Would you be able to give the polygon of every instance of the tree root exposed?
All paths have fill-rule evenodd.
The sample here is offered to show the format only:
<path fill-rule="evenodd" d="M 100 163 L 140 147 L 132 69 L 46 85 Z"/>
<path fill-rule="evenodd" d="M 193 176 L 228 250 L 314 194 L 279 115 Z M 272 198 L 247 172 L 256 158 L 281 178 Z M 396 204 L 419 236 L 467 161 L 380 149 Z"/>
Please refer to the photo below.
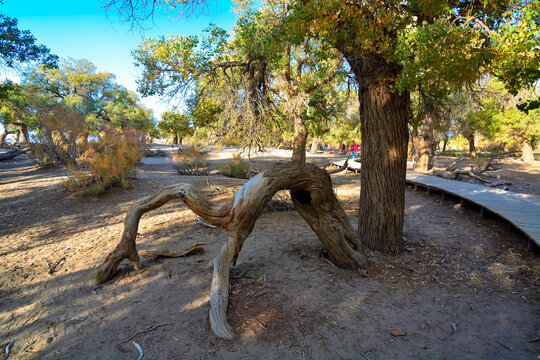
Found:
<path fill-rule="evenodd" d="M 180 199 L 197 215 L 215 226 L 225 229 L 227 233 L 227 239 L 221 251 L 214 259 L 214 269 L 210 297 L 210 322 L 213 333 L 222 338 L 231 339 L 235 336 L 227 321 L 226 312 L 229 296 L 229 271 L 231 264 L 235 264 L 244 241 L 252 231 L 256 221 L 275 193 L 281 190 L 290 190 L 292 200 L 298 212 L 316 233 L 326 249 L 332 262 L 341 268 L 352 269 L 364 269 L 368 262 L 359 238 L 334 193 L 330 177 L 327 172 L 312 164 L 296 163 L 288 163 L 276 166 L 255 176 L 236 192 L 233 198 L 223 204 L 215 204 L 190 184 L 179 184 L 166 187 L 154 195 L 140 199 L 133 204 L 126 215 L 123 234 L 119 244 L 107 257 L 99 268 L 94 278 L 94 284 L 100 284 L 111 278 L 119 264 L 125 259 L 131 260 L 136 270 L 142 269 L 135 243 L 139 221 L 143 214 L 157 208 L 174 199 Z M 193 246 L 183 253 L 174 253 L 167 250 L 148 252 L 145 255 L 158 256 L 187 256 L 187 253 L 204 250 Z"/>

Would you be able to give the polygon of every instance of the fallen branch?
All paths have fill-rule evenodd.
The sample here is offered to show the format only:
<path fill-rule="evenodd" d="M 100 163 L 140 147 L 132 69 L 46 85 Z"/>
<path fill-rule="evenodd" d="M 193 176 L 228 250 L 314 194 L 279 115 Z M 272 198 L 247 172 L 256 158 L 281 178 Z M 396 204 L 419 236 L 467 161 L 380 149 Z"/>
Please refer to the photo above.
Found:
<path fill-rule="evenodd" d="M 8 344 L 5 349 L 5 351 L 3 359 L 4 360 L 8 359 L 9 356 L 15 342 L 15 341 L 13 338 Z"/>
<path fill-rule="evenodd" d="M 215 228 L 217 227 L 213 225 L 204 220 L 197 216 L 195 216 L 196 221 L 204 226 L 211 228 Z"/>
<path fill-rule="evenodd" d="M 0 154 L 0 161 L 5 161 L 10 160 L 24 153 L 28 152 L 31 148 L 29 147 L 24 147 L 26 148 L 16 149 L 10 152 L 4 154 Z"/>
<path fill-rule="evenodd" d="M 466 159 L 465 157 L 462 157 L 458 159 L 449 165 L 445 170 L 448 171 L 452 171 L 458 163 Z"/>
<path fill-rule="evenodd" d="M 200 247 L 195 247 L 182 252 L 178 252 L 170 251 L 166 249 L 162 250 L 148 251 L 150 250 L 140 250 L 139 253 L 142 256 L 148 259 L 153 259 L 161 257 L 169 258 L 173 258 L 186 257 L 191 255 L 200 254 L 204 254 L 205 252 L 204 248 Z"/>
<path fill-rule="evenodd" d="M 151 331 L 160 327 L 173 325 L 175 323 L 173 322 L 169 323 L 165 323 L 156 325 L 153 326 L 138 332 L 126 339 L 121 341 L 117 344 L 121 344 L 129 341 L 136 337 L 138 335 Z"/>
<path fill-rule="evenodd" d="M 330 175 L 338 173 L 347 169 L 348 163 L 349 158 L 348 156 L 344 163 L 340 168 L 333 170 L 328 171 L 326 172 Z"/>
<path fill-rule="evenodd" d="M 52 275 L 53 274 L 60 263 L 65 260 L 65 257 L 63 257 L 58 260 L 52 265 L 48 268 L 48 273 Z"/>

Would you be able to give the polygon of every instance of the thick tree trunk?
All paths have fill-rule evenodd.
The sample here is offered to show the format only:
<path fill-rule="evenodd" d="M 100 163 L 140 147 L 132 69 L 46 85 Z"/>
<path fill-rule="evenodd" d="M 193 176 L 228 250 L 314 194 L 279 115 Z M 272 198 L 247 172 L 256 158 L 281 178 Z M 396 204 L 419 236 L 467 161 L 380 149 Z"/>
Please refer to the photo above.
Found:
<path fill-rule="evenodd" d="M 521 147 L 522 151 L 522 156 L 521 158 L 523 162 L 532 164 L 533 162 L 534 164 L 534 155 L 533 150 L 531 144 L 528 140 L 524 140 Z"/>
<path fill-rule="evenodd" d="M 418 146 L 418 154 L 414 169 L 415 172 L 425 172 L 429 170 L 430 159 L 432 155 L 433 131 L 434 124 L 433 113 L 433 106 L 427 96 L 422 96 L 423 111 L 424 115 L 423 121 L 420 127 Z"/>
<path fill-rule="evenodd" d="M 227 239 L 220 253 L 214 260 L 214 272 L 210 296 L 210 321 L 212 329 L 220 338 L 232 339 L 234 335 L 226 320 L 226 312 L 229 290 L 229 266 L 235 263 L 244 242 L 253 229 L 256 221 L 268 202 L 278 190 L 290 189 L 292 199 L 299 213 L 316 233 L 327 251 L 331 260 L 339 267 L 350 269 L 366 268 L 367 262 L 360 240 L 354 231 L 342 207 L 334 194 L 330 177 L 327 172 L 311 164 L 292 162 L 274 167 L 254 177 L 236 192 L 233 199 L 221 205 L 210 202 L 206 197 L 190 184 L 180 184 L 167 187 L 156 194 L 139 200 L 133 204 L 126 216 L 124 230 L 121 240 L 114 251 L 109 254 L 99 269 L 94 279 L 95 284 L 101 283 L 112 277 L 115 270 L 122 260 L 129 259 L 137 270 L 142 268 L 136 248 L 135 242 L 139 220 L 144 213 L 161 206 L 173 199 L 180 199 L 194 212 L 216 226 L 221 227 L 227 231 Z"/>
<path fill-rule="evenodd" d="M 23 138 L 23 142 L 27 143 L 31 142 L 30 141 L 29 133 L 27 125 L 22 122 L 14 122 L 13 124 L 17 126 L 18 130 L 17 138 L 17 142 L 19 142 L 19 134 L 21 134 Z"/>
<path fill-rule="evenodd" d="M 468 140 L 469 146 L 469 157 L 474 158 L 478 157 L 477 156 L 477 154 L 475 146 L 475 139 L 474 135 L 473 135 L 466 138 Z"/>
<path fill-rule="evenodd" d="M 409 93 L 400 94 L 392 89 L 395 80 L 401 69 L 399 65 L 388 63 L 376 53 L 356 53 L 349 56 L 345 53 L 359 84 L 359 95 L 362 140 L 361 144 L 362 164 L 358 231 L 363 243 L 369 248 L 392 254 L 402 253 L 402 236 L 404 217 L 405 178 L 407 157 Z"/>
<path fill-rule="evenodd" d="M 296 116 L 294 120 L 295 137 L 293 147 L 292 162 L 299 162 L 304 163 L 306 159 L 306 145 L 308 133 L 307 128 L 303 120 L 300 116 Z"/>
<path fill-rule="evenodd" d="M 173 143 L 174 145 L 178 145 L 178 136 L 179 135 L 175 134 L 173 136 Z"/>

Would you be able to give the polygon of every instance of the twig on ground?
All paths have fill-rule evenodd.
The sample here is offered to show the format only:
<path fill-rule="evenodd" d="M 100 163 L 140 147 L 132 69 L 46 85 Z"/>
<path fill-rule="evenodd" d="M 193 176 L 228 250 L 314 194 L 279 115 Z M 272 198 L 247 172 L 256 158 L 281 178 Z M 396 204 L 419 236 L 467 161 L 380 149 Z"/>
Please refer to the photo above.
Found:
<path fill-rule="evenodd" d="M 65 260 L 65 257 L 63 257 L 58 260 L 51 266 L 49 268 L 48 273 L 52 275 L 60 263 Z"/>
<path fill-rule="evenodd" d="M 166 323 L 155 325 L 153 326 L 138 332 L 126 339 L 118 343 L 121 344 L 131 340 L 138 335 L 148 332 L 160 327 L 165 326 L 172 325 L 175 323 L 174 322 L 170 323 Z"/>
<path fill-rule="evenodd" d="M 12 349 L 15 342 L 15 341 L 13 338 L 8 344 L 5 349 L 5 353 L 3 359 L 4 360 L 5 360 L 9 357 L 11 350 Z"/>
<path fill-rule="evenodd" d="M 432 275 L 432 278 L 437 281 L 437 282 L 446 286 L 450 286 L 450 285 L 438 279 L 438 277 L 434 275 Z"/>
<path fill-rule="evenodd" d="M 513 348 L 509 346 L 497 341 L 498 344 L 505 348 L 509 350 L 513 350 Z"/>
<path fill-rule="evenodd" d="M 203 225 L 204 226 L 211 228 L 216 228 L 216 226 L 211 224 L 205 220 L 200 218 L 201 217 L 195 216 L 196 221 Z"/>

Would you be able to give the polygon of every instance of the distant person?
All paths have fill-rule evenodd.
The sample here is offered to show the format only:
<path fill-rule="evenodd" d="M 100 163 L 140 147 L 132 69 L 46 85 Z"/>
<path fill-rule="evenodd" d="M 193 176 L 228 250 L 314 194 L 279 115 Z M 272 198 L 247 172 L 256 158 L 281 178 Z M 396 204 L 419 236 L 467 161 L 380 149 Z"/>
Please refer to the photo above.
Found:
<path fill-rule="evenodd" d="M 358 148 L 357 143 L 353 140 L 352 144 L 351 142 L 350 150 L 352 154 L 352 158 L 353 160 L 355 159 Z"/>
<path fill-rule="evenodd" d="M 343 142 L 341 146 L 341 150 L 344 154 L 346 150 L 346 147 L 344 143 Z"/>
<path fill-rule="evenodd" d="M 332 149 L 332 145 L 330 142 L 328 145 L 328 151 L 331 151 Z"/>

